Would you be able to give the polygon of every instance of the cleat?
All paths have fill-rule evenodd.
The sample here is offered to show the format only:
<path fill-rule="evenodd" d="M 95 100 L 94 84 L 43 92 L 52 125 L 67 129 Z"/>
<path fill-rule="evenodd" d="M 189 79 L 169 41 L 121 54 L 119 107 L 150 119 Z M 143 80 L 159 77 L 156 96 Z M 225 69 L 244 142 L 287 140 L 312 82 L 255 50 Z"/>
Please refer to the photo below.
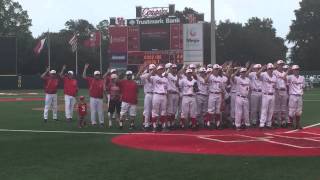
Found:
<path fill-rule="evenodd" d="M 47 123 L 49 121 L 46 119 L 44 119 L 44 123 Z"/>
<path fill-rule="evenodd" d="M 59 120 L 58 119 L 54 119 L 54 121 L 58 122 Z"/>
<path fill-rule="evenodd" d="M 157 131 L 156 127 L 155 129 L 154 127 L 152 130 L 152 133 L 156 133 Z"/>

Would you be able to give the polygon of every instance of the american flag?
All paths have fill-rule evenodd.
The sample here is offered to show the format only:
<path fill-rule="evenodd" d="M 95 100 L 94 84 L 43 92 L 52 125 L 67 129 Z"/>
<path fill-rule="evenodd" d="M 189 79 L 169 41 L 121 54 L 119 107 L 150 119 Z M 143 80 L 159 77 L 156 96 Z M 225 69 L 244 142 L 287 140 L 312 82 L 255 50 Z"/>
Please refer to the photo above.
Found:
<path fill-rule="evenodd" d="M 71 45 L 72 52 L 75 52 L 77 49 L 77 36 L 75 35 L 69 40 L 69 44 Z"/>

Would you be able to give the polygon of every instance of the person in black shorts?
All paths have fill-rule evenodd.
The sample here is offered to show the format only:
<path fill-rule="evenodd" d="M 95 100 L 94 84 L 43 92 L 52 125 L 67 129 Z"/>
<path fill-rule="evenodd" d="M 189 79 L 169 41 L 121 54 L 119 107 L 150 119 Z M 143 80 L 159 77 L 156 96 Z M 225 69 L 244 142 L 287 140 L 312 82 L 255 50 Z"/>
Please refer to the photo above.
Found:
<path fill-rule="evenodd" d="M 115 111 L 116 113 L 115 119 L 119 121 L 121 108 L 120 92 L 120 88 L 118 84 L 118 77 L 116 74 L 112 74 L 111 77 L 111 81 L 106 89 L 108 93 L 110 95 L 109 107 L 108 112 L 109 126 L 111 129 L 112 125 L 113 119 Z"/>

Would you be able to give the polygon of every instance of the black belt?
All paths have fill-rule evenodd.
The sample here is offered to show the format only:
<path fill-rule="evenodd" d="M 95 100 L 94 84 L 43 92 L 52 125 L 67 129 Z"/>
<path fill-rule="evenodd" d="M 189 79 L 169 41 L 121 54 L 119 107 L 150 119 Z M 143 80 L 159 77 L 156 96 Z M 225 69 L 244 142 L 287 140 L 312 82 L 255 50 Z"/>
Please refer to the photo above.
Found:
<path fill-rule="evenodd" d="M 209 95 L 199 93 L 196 95 L 199 95 L 207 97 Z"/>
<path fill-rule="evenodd" d="M 238 96 L 242 98 L 249 98 L 247 96 L 237 95 Z"/>
<path fill-rule="evenodd" d="M 270 95 L 270 96 L 275 94 L 273 93 L 264 93 L 264 95 Z"/>
<path fill-rule="evenodd" d="M 258 92 L 262 92 L 262 90 L 258 89 L 253 89 L 253 91 Z"/>
<path fill-rule="evenodd" d="M 165 96 L 167 94 L 163 93 L 155 93 L 153 94 L 161 95 Z"/>
<path fill-rule="evenodd" d="M 171 91 L 168 93 L 173 94 L 180 94 L 177 92 Z"/>
<path fill-rule="evenodd" d="M 210 92 L 210 94 L 222 94 L 222 92 Z"/>
<path fill-rule="evenodd" d="M 184 96 L 191 97 L 195 96 L 191 94 L 188 95 L 182 95 Z"/>
<path fill-rule="evenodd" d="M 151 92 L 146 92 L 146 94 L 154 94 Z"/>
<path fill-rule="evenodd" d="M 301 97 L 303 95 L 295 94 L 289 94 L 293 96 L 297 96 Z"/>
<path fill-rule="evenodd" d="M 282 88 L 280 89 L 276 89 L 279 91 L 286 91 L 286 89 Z"/>

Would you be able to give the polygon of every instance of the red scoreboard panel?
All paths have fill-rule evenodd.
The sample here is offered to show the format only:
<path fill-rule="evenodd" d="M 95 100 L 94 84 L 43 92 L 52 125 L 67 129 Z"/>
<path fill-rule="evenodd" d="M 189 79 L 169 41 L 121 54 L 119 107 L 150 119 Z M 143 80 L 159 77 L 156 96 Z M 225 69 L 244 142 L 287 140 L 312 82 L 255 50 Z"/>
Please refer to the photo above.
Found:
<path fill-rule="evenodd" d="M 151 64 L 163 64 L 169 62 L 177 64 L 182 64 L 183 62 L 183 51 L 181 50 L 171 50 L 169 51 L 142 51 L 128 52 L 128 65 L 132 65 Z"/>

